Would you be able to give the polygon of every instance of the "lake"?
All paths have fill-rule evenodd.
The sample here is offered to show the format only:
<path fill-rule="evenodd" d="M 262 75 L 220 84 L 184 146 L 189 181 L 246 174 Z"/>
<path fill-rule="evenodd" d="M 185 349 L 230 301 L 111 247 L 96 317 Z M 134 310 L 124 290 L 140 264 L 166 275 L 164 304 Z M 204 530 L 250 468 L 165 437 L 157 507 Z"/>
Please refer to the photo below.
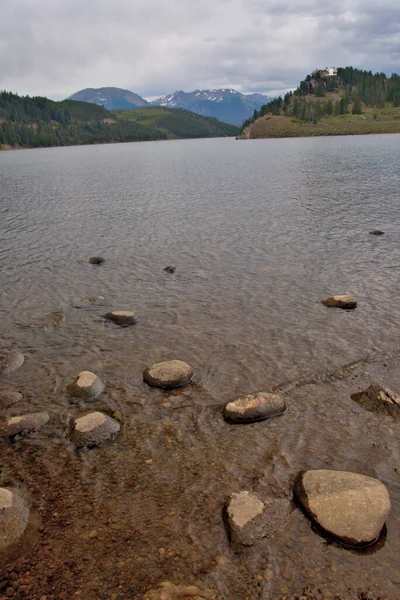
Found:
<path fill-rule="evenodd" d="M 0 381 L 0 388 L 21 391 L 24 399 L 10 406 L 0 406 L 1 418 L 47 409 L 50 423 L 21 440 L 0 439 L 2 462 L 0 485 L 18 486 L 29 498 L 32 518 L 17 553 L 1 557 L 13 579 L 16 598 L 139 599 L 162 580 L 212 590 L 221 600 L 280 599 L 301 594 L 307 586 L 327 597 L 358 598 L 359 591 L 393 600 L 400 597 L 400 475 L 399 424 L 389 417 L 367 411 L 349 397 L 375 380 L 400 393 L 400 136 L 394 135 L 238 141 L 222 139 L 157 142 L 0 152 L 0 350 L 18 349 L 25 354 L 25 365 Z M 364 553 L 349 550 L 320 536 L 294 504 L 287 526 L 269 542 L 267 551 L 257 552 L 257 545 L 238 555 L 230 548 L 221 514 L 225 498 L 234 491 L 249 490 L 260 496 L 291 499 L 293 480 L 301 468 L 350 470 L 377 478 L 388 487 L 392 504 L 386 538 Z M 221 419 L 222 406 L 241 395 L 276 388 L 284 390 L 288 409 L 282 417 L 249 425 L 233 426 Z M 114 441 L 88 451 L 77 451 L 68 439 L 72 419 L 92 410 L 104 411 L 121 422 L 121 433 Z M 141 375 L 147 365 L 176 358 L 188 362 L 196 372 L 192 385 L 168 392 L 146 386 Z M 95 372 L 107 385 L 96 403 L 73 404 L 65 389 L 82 369 Z M 356 296 L 359 306 L 353 311 L 325 308 L 319 300 L 344 292 Z M 133 310 L 139 319 L 135 327 L 121 328 L 101 318 L 110 310 Z M 84 304 L 86 297 L 103 296 L 102 306 Z M 87 263 L 93 255 L 105 257 L 102 266 Z M 48 313 L 62 313 L 66 321 L 54 322 Z M 384 236 L 369 235 L 372 229 L 384 230 Z M 169 265 L 177 267 L 174 274 L 163 271 Z"/>

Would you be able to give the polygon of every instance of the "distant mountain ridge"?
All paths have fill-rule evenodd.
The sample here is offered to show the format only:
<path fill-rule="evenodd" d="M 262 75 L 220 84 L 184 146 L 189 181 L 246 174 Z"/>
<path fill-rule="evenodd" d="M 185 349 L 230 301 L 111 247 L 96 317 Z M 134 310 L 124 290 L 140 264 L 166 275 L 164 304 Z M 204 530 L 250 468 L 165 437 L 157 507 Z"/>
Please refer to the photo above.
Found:
<path fill-rule="evenodd" d="M 162 106 L 168 108 L 182 108 L 201 115 L 215 118 L 223 122 L 238 125 L 253 115 L 254 110 L 258 110 L 273 98 L 257 93 L 246 95 L 229 88 L 210 90 L 196 90 L 192 92 L 176 91 L 175 93 L 164 96 L 151 102 L 147 102 L 144 98 L 130 91 L 112 87 L 97 88 L 88 88 L 73 94 L 69 99 L 92 103 L 103 106 L 108 110 L 125 109 L 133 109 L 146 106 Z"/>

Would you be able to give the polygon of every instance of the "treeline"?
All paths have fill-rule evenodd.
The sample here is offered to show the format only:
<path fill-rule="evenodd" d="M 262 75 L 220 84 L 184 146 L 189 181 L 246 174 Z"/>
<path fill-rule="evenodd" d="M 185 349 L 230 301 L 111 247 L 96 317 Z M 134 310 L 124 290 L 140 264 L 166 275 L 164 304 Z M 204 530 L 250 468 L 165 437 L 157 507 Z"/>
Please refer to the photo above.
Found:
<path fill-rule="evenodd" d="M 243 123 L 242 130 L 258 118 L 267 114 L 291 116 L 306 121 L 315 121 L 323 116 L 342 115 L 350 112 L 354 114 L 362 114 L 362 105 L 380 108 L 384 108 L 386 102 L 390 102 L 396 107 L 400 106 L 400 77 L 397 73 L 388 77 L 383 73 L 374 74 L 370 71 L 361 70 L 351 67 L 344 68 L 337 68 L 337 76 L 328 76 L 324 70 L 318 70 L 309 75 L 302 81 L 294 92 L 289 92 L 283 97 L 276 98 L 267 104 L 262 106 L 259 111 L 255 111 L 252 117 Z M 337 93 L 342 97 L 334 101 L 324 99 L 328 93 Z"/>
<path fill-rule="evenodd" d="M 27 148 L 120 142 L 160 140 L 174 138 L 212 137 L 238 134 L 238 128 L 221 123 L 214 119 L 210 119 L 184 111 L 175 111 L 170 108 L 159 122 L 155 119 L 150 126 L 130 119 L 122 118 L 120 111 L 111 112 L 95 104 L 70 100 L 55 102 L 43 97 L 21 97 L 9 92 L 0 92 L 0 146 L 22 147 Z"/>

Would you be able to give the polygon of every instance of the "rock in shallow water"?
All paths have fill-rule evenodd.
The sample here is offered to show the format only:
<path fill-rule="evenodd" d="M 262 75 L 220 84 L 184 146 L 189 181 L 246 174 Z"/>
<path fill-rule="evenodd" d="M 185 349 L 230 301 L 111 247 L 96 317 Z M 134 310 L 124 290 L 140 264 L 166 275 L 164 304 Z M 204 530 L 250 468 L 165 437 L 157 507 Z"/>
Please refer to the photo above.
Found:
<path fill-rule="evenodd" d="M 128 311 L 112 311 L 105 314 L 104 318 L 111 321 L 116 324 L 122 327 L 125 327 L 136 324 L 137 320 L 134 312 Z"/>
<path fill-rule="evenodd" d="M 29 509 L 24 499 L 16 492 L 6 488 L 0 488 L 0 551 L 18 540 L 25 530 L 29 516 Z"/>
<path fill-rule="evenodd" d="M 67 390 L 70 396 L 80 398 L 86 400 L 93 400 L 99 396 L 104 390 L 105 386 L 102 380 L 98 376 L 91 372 L 87 371 L 82 371 L 78 376 L 75 382 L 67 387 Z"/>
<path fill-rule="evenodd" d="M 7 435 L 11 436 L 15 435 L 19 433 L 28 433 L 36 431 L 45 425 L 49 420 L 49 414 L 44 411 L 42 412 L 30 413 L 23 415 L 13 417 L 8 420 L 6 424 L 6 429 Z"/>
<path fill-rule="evenodd" d="M 71 435 L 71 439 L 77 447 L 92 446 L 96 446 L 114 437 L 120 431 L 120 424 L 114 419 L 100 412 L 95 411 L 75 420 L 74 428 Z"/>
<path fill-rule="evenodd" d="M 294 497 L 306 514 L 327 533 L 333 536 L 345 544 L 356 547 L 370 545 L 378 539 L 390 511 L 390 499 L 386 487 L 376 479 L 366 476 L 350 472 L 329 470 L 310 470 L 299 473 L 294 483 Z"/>
<path fill-rule="evenodd" d="M 156 589 L 148 591 L 144 596 L 142 600 L 216 600 L 216 595 L 209 590 L 202 590 L 193 585 L 186 586 L 182 585 L 175 585 L 167 581 L 160 584 Z"/>
<path fill-rule="evenodd" d="M 179 360 L 173 360 L 155 364 L 145 369 L 143 375 L 144 381 L 148 383 L 149 385 L 166 389 L 183 386 L 190 382 L 193 376 L 193 370 L 187 363 Z"/>
<path fill-rule="evenodd" d="M 279 395 L 265 392 L 259 392 L 255 394 L 250 394 L 239 398 L 227 404 L 224 409 L 223 414 L 225 420 L 234 423 L 249 423 L 266 419 L 282 414 L 286 409 L 286 404 Z"/>
<path fill-rule="evenodd" d="M 21 367 L 24 362 L 24 356 L 21 352 L 17 351 L 13 351 L 0 355 L 0 376 L 6 376 L 20 367 Z"/>
<path fill-rule="evenodd" d="M 400 420 L 400 397 L 398 396 L 392 391 L 384 387 L 377 383 L 372 383 L 368 388 L 364 390 L 351 395 L 351 399 L 357 402 L 365 408 L 373 412 L 382 412 L 388 414 L 397 420 Z"/>
<path fill-rule="evenodd" d="M 345 309 L 353 309 L 358 305 L 354 297 L 350 295 L 336 295 L 321 301 L 322 304 L 329 307 L 337 307 Z"/>
<path fill-rule="evenodd" d="M 0 407 L 6 406 L 4 407 L 6 407 L 11 405 L 22 400 L 23 399 L 23 395 L 19 392 L 11 390 L 4 390 L 0 391 Z"/>
<path fill-rule="evenodd" d="M 256 495 L 247 491 L 242 491 L 233 494 L 227 498 L 224 506 L 223 515 L 231 544 L 236 550 L 242 547 L 252 546 L 259 541 L 266 539 L 271 539 L 278 531 L 282 530 L 288 519 L 290 508 L 289 501 L 281 498 L 267 498 L 263 501 Z"/>
<path fill-rule="evenodd" d="M 384 232 L 380 230 L 376 230 L 378 229 L 369 231 L 370 234 L 375 235 L 379 235 L 377 236 L 384 235 Z"/>

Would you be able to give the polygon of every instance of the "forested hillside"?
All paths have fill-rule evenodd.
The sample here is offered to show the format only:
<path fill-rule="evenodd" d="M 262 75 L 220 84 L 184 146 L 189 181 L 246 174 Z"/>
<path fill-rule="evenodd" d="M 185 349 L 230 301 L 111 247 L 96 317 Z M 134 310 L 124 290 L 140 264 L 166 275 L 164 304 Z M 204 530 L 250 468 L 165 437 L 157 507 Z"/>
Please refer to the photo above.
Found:
<path fill-rule="evenodd" d="M 142 109 L 138 109 L 133 118 L 130 111 L 109 111 L 98 105 L 70 100 L 55 102 L 43 97 L 21 97 L 9 92 L 0 92 L 0 148 L 17 148 L 42 147 L 102 143 L 203 137 L 232 136 L 238 134 L 238 128 L 220 122 L 216 120 L 199 116 L 183 110 L 161 109 L 157 107 L 143 109 L 154 113 L 150 119 L 142 114 Z"/>
<path fill-rule="evenodd" d="M 381 128 L 382 132 L 388 132 L 388 122 L 397 119 L 400 105 L 400 76 L 393 73 L 389 78 L 383 73 L 374 74 L 370 71 L 365 71 L 351 67 L 317 70 L 301 81 L 297 89 L 273 100 L 254 113 L 252 118 L 242 124 L 242 133 L 249 128 L 254 130 L 253 125 L 262 117 L 291 117 L 286 121 L 279 121 L 287 130 L 286 135 L 300 135 L 298 127 L 288 127 L 289 123 L 295 126 L 302 123 L 317 125 L 322 121 L 326 129 L 318 134 L 341 134 L 347 132 L 340 126 L 351 121 L 343 117 L 350 116 L 359 117 L 357 127 L 350 127 L 352 133 L 362 133 L 379 132 L 379 123 L 384 123 Z M 366 121 L 375 120 L 374 124 L 362 123 L 360 118 Z M 398 124 L 393 123 L 393 131 L 398 131 Z M 303 135 L 313 135 L 310 130 Z"/>

